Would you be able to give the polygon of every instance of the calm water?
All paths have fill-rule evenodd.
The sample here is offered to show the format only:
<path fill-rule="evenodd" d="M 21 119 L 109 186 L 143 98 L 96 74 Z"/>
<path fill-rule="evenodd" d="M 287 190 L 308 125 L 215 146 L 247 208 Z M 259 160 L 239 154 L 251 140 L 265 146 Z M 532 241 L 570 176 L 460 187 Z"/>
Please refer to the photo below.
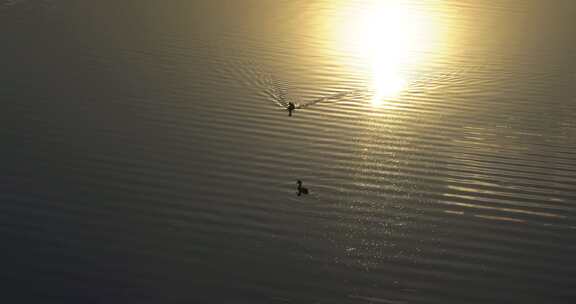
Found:
<path fill-rule="evenodd" d="M 0 62 L 1 138 L 0 213 L 2 303 L 572 303 L 576 294 L 576 1 L 441 1 L 298 0 L 290 1 L 32 1 L 0 0 Z M 295 180 L 302 179 L 312 193 L 297 197 Z M 282 109 L 289 101 L 300 106 L 290 118 Z"/>

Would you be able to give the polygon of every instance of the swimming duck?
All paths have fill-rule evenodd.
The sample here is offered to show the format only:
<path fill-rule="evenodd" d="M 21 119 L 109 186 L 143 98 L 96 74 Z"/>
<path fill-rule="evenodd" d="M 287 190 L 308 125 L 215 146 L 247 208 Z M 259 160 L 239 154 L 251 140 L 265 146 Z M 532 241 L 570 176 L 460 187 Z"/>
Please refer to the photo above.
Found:
<path fill-rule="evenodd" d="M 287 107 L 288 113 L 289 111 L 289 116 L 292 116 L 292 113 L 296 108 L 295 104 L 293 102 L 289 102 Z"/>
<path fill-rule="evenodd" d="M 302 182 L 301 180 L 297 180 L 297 184 L 298 184 L 297 188 L 298 192 L 297 195 L 300 196 L 302 194 L 308 194 L 309 192 L 307 188 L 303 187 L 302 186 Z"/>

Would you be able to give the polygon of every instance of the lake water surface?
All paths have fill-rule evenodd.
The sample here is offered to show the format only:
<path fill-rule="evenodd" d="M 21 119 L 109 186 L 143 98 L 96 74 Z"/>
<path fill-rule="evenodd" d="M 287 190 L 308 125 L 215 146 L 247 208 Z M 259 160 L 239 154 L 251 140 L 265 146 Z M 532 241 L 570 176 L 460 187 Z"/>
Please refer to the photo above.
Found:
<path fill-rule="evenodd" d="M 0 91 L 1 109 L 0 214 L 2 303 L 572 303 L 576 295 L 576 2 L 568 0 L 449 1 L 296 0 L 128 1 L 34 1 L 0 0 Z M 298 178 L 311 190 L 309 195 L 295 196 Z M 299 106 L 290 118 L 284 108 L 289 101 Z"/>

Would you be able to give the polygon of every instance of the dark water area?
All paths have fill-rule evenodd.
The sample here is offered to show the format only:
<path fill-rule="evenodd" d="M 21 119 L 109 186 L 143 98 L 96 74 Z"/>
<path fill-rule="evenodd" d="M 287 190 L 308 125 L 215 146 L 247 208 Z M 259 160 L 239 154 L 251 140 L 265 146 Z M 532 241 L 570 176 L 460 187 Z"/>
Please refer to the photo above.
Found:
<path fill-rule="evenodd" d="M 0 98 L 1 102 L 0 217 L 2 299 L 10 303 L 572 303 L 576 296 L 576 1 L 374 1 L 366 0 L 264 1 L 34 1 L 0 0 Z M 296 196 L 298 178 L 310 191 L 310 195 Z M 284 108 L 289 101 L 298 105 L 291 118 Z"/>

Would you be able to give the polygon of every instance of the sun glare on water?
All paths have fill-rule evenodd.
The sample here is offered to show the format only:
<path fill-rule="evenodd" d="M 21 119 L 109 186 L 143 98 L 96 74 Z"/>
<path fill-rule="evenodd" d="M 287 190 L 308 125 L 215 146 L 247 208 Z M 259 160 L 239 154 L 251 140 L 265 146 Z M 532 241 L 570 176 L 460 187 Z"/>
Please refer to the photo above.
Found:
<path fill-rule="evenodd" d="M 346 17 L 340 33 L 342 44 L 358 58 L 363 62 L 370 74 L 370 84 L 373 95 L 371 102 L 374 106 L 384 105 L 387 101 L 398 97 L 408 84 L 407 74 L 423 61 L 425 54 L 431 50 L 431 42 L 435 35 L 434 24 L 430 17 L 409 6 L 403 1 L 380 1 L 374 0 L 361 7 L 346 13 Z"/>

